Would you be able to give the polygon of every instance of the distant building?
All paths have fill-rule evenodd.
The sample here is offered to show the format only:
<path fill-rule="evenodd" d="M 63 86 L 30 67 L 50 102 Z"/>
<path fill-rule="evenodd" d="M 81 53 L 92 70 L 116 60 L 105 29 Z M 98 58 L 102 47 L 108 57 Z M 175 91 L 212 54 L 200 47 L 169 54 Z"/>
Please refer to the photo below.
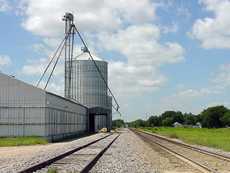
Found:
<path fill-rule="evenodd" d="M 197 122 L 196 125 L 197 128 L 202 128 L 202 124 L 199 122 Z"/>
<path fill-rule="evenodd" d="M 183 125 L 182 124 L 178 122 L 174 122 L 173 125 L 175 127 L 183 127 Z"/>

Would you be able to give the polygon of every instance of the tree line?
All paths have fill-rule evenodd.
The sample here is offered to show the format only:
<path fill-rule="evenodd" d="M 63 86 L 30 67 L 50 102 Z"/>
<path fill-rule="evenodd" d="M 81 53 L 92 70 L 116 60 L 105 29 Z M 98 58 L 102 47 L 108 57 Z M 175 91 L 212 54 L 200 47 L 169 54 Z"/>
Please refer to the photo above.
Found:
<path fill-rule="evenodd" d="M 209 107 L 201 112 L 201 113 L 197 115 L 190 113 L 183 113 L 180 111 L 166 111 L 160 115 L 156 115 L 150 116 L 147 120 L 139 119 L 131 122 L 127 122 L 128 126 L 131 127 L 143 127 L 164 126 L 169 126 L 167 127 L 173 126 L 174 123 L 177 122 L 184 125 L 192 126 L 197 124 L 198 122 L 201 123 L 202 127 L 213 128 L 215 128 L 230 127 L 230 109 L 226 108 L 227 107 L 220 105 L 222 106 L 217 106 Z M 113 127 L 117 126 L 117 125 L 121 127 L 126 123 L 122 120 L 116 120 L 114 121 L 113 122 Z"/>

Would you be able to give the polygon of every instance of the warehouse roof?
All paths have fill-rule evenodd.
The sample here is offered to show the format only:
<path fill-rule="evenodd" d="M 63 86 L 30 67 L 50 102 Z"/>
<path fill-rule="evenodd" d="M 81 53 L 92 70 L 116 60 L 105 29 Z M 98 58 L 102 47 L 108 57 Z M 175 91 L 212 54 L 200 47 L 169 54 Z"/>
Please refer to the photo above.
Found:
<path fill-rule="evenodd" d="M 88 109 L 88 107 L 78 102 L 77 101 L 77 100 L 67 98 L 56 94 L 51 92 L 45 91 L 47 93 L 51 95 L 53 95 L 65 100 L 68 101 L 72 102 L 79 105 Z"/>
<path fill-rule="evenodd" d="M 69 101 L 79 105 L 88 109 L 86 106 L 81 104 L 75 100 L 67 98 L 64 97 L 59 95 L 45 90 L 37 87 L 31 84 L 29 84 L 23 81 L 16 78 L 14 77 L 16 76 L 12 76 L 2 73 L 1 71 L 0 74 L 0 78 L 1 76 L 7 78 L 11 80 L 15 80 L 24 84 L 25 85 L 29 86 L 27 87 L 31 87 L 33 88 L 44 92 L 48 94 L 56 96 L 67 101 Z"/>

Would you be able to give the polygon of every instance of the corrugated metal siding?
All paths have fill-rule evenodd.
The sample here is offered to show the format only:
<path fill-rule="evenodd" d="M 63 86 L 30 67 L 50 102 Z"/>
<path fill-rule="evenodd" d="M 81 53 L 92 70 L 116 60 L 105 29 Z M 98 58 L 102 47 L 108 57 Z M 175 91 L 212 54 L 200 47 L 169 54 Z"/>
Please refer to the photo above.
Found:
<path fill-rule="evenodd" d="M 96 106 L 107 107 L 107 88 L 105 84 L 97 70 L 94 64 L 91 60 L 75 60 L 73 63 L 73 73 L 75 73 L 73 76 L 72 82 L 71 97 L 75 99 L 84 105 L 88 107 L 94 107 Z M 97 64 L 106 82 L 108 81 L 107 62 L 103 61 L 95 61 Z"/>
<path fill-rule="evenodd" d="M 45 136 L 45 128 L 44 130 L 45 124 L 45 108 L 33 107 L 0 107 L 0 136 Z"/>
<path fill-rule="evenodd" d="M 66 137 L 79 134 L 86 132 L 88 127 L 87 128 L 88 121 L 87 108 L 82 106 L 78 104 L 59 97 L 55 95 L 48 93 L 46 99 L 47 104 L 46 117 L 46 134 L 49 138 L 56 139 L 64 137 Z"/>
<path fill-rule="evenodd" d="M 27 84 L 12 77 L 10 77 L 1 73 L 0 74 L 0 106 L 15 107 L 44 107 L 45 105 L 45 91 L 32 86 Z"/>
<path fill-rule="evenodd" d="M 16 79 L 12 77 L 0 73 L 0 136 L 32 136 L 30 135 L 44 136 L 45 134 L 44 128 L 45 118 L 45 91 L 34 87 Z"/>
<path fill-rule="evenodd" d="M 74 102 L 68 100 L 62 97 L 49 93 L 20 81 L 13 78 L 0 73 L 0 136 L 45 136 L 51 139 L 60 139 L 64 137 L 70 136 L 82 133 L 87 131 L 88 125 L 88 119 L 87 108 L 81 105 Z"/>

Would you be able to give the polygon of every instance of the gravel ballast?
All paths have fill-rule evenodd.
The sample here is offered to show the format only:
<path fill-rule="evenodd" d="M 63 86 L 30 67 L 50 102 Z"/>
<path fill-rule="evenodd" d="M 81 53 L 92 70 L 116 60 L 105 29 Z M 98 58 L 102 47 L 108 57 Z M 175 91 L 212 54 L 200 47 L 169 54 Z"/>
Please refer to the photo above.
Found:
<path fill-rule="evenodd" d="M 1 147 L 0 150 L 1 157 L 0 158 L 0 173 L 12 173 L 20 171 L 33 165 L 44 161 L 50 159 L 63 153 L 90 142 L 105 136 L 109 134 L 103 133 L 99 133 L 97 134 L 81 138 L 71 141 L 65 142 L 55 143 L 44 145 L 27 146 L 13 147 Z"/>
<path fill-rule="evenodd" d="M 161 138 L 141 132 L 137 132 L 138 135 L 142 136 L 160 144 L 183 156 L 192 160 L 199 164 L 203 165 L 209 169 L 210 169 L 211 172 L 215 172 L 228 173 L 230 172 L 230 165 L 229 161 L 221 159 L 222 158 L 213 157 L 212 155 L 208 155 L 200 152 L 183 146 L 184 145 L 179 145 L 168 141 L 163 138 Z"/>
<path fill-rule="evenodd" d="M 72 154 L 62 159 L 55 162 L 48 167 L 44 168 L 43 169 L 36 172 L 37 173 L 47 173 L 49 169 L 50 170 L 55 170 L 59 173 L 74 173 L 81 172 L 97 155 L 108 145 L 119 135 L 116 134 L 114 134 L 110 136 L 95 143 Z"/>
<path fill-rule="evenodd" d="M 156 146 L 151 146 L 142 140 L 132 132 L 127 129 L 123 129 L 120 136 L 108 150 L 100 159 L 90 172 L 93 173 L 152 173 L 180 173 L 198 173 L 199 171 L 194 169 L 194 168 L 179 159 L 160 149 Z"/>

